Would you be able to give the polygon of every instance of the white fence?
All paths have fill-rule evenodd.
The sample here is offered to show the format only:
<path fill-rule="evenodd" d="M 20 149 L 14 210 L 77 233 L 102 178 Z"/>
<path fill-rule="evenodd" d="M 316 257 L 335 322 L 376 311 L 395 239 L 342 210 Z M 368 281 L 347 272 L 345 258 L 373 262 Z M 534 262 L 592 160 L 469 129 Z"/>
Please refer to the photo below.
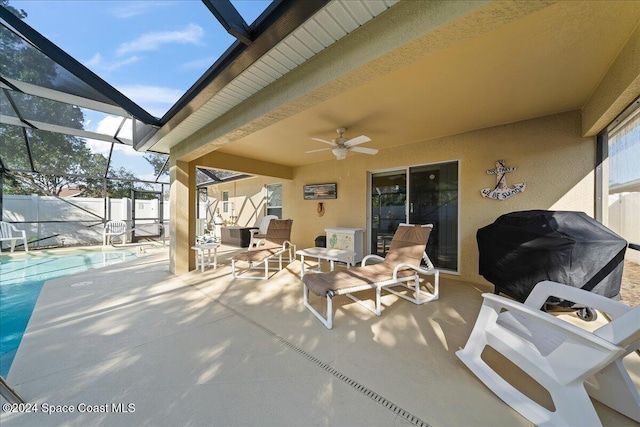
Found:
<path fill-rule="evenodd" d="M 15 223 L 16 227 L 26 231 L 30 247 L 60 246 L 102 243 L 103 219 L 106 214 L 106 220 L 125 220 L 131 226 L 133 222 L 131 216 L 131 199 L 127 198 L 118 199 L 86 198 L 73 197 L 60 199 L 56 197 L 39 196 L 3 195 L 3 220 Z M 159 200 L 139 200 L 135 200 L 136 236 L 158 235 L 160 230 L 157 220 L 144 218 L 159 218 Z M 163 204 L 164 234 L 168 237 L 169 202 Z"/>
<path fill-rule="evenodd" d="M 609 196 L 609 228 L 631 243 L 640 244 L 640 192 L 627 192 L 623 193 L 613 194 Z M 640 251 L 628 249 L 625 257 L 626 259 L 640 264 Z"/>

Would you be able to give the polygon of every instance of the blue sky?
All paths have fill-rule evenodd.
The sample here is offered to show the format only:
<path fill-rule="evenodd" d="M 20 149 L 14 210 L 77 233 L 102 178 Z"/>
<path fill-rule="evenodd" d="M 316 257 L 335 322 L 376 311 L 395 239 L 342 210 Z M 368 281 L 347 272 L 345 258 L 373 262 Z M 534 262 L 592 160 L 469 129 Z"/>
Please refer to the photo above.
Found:
<path fill-rule="evenodd" d="M 26 11 L 28 24 L 154 116 L 161 117 L 196 81 L 234 41 L 200 0 L 146 0 L 142 1 L 92 0 L 36 0 L 20 1 L 10 0 L 9 5 Z M 248 24 L 252 23 L 272 1 L 259 0 L 231 0 Z M 145 169 L 138 174 L 151 179 L 147 162 L 133 151 L 122 150 L 113 160 L 129 169 Z M 109 131 L 119 124 L 114 118 L 86 112 L 85 129 Z M 97 141 L 89 141 L 95 150 L 103 153 L 108 150 L 108 145 Z"/>

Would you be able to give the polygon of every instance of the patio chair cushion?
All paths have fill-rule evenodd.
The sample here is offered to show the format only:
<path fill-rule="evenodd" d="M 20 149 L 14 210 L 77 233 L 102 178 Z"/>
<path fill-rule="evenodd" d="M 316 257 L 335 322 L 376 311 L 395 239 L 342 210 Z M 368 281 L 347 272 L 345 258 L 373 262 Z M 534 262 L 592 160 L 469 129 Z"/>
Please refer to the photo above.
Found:
<path fill-rule="evenodd" d="M 419 226 L 400 226 L 396 231 L 392 240 L 389 250 L 386 255 L 383 263 L 392 267 L 400 263 L 407 263 L 416 266 L 420 266 L 424 253 L 432 228 L 430 227 L 423 227 Z"/>
<path fill-rule="evenodd" d="M 303 277 L 303 282 L 306 284 L 310 291 L 319 296 L 325 296 L 329 293 L 338 293 L 342 290 L 349 290 L 353 292 L 366 289 L 370 289 L 378 283 L 392 279 L 394 266 L 385 263 L 381 263 L 352 268 L 345 270 L 338 270 L 321 274 L 308 274 Z M 414 275 L 415 271 L 406 269 L 398 271 L 398 277 L 405 277 Z"/>
<path fill-rule="evenodd" d="M 256 262 L 262 261 L 267 258 L 277 255 L 283 251 L 283 247 L 282 244 L 278 245 L 273 243 L 268 243 L 264 245 L 257 248 L 252 248 L 250 250 L 234 255 L 233 259 L 237 261 Z"/>

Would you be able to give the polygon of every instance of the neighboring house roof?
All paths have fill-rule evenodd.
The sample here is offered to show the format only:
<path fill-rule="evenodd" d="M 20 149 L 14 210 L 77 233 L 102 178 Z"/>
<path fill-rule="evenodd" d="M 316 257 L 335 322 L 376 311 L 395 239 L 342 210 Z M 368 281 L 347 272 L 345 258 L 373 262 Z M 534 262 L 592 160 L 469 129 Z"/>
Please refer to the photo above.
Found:
<path fill-rule="evenodd" d="M 81 195 L 84 191 L 85 190 L 75 187 L 65 187 L 67 188 L 63 188 L 60 192 L 59 197 L 76 197 Z"/>

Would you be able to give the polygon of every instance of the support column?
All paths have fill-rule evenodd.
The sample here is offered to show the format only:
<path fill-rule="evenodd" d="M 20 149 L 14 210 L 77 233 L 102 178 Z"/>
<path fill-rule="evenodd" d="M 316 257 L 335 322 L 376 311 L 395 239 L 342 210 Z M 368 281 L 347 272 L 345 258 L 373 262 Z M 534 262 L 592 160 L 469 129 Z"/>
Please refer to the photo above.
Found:
<path fill-rule="evenodd" d="M 175 274 L 183 274 L 195 268 L 195 256 L 190 248 L 195 243 L 196 229 L 196 172 L 195 163 L 171 160 L 170 177 L 171 181 L 170 192 L 170 271 Z"/>

